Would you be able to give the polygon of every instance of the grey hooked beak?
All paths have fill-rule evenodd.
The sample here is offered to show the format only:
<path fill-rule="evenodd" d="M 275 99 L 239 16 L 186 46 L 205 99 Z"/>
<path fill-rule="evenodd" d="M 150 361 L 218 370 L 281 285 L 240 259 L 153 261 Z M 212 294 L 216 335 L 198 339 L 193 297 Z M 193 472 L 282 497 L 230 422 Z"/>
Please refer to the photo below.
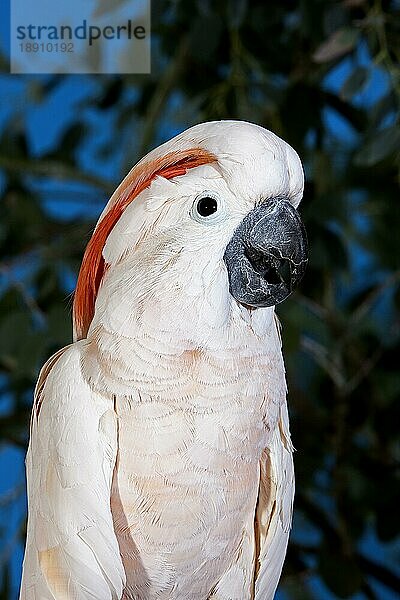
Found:
<path fill-rule="evenodd" d="M 308 260 L 308 248 L 306 232 L 298 212 L 288 200 L 281 198 L 274 198 L 262 203 L 248 213 L 235 231 L 225 250 L 224 259 L 227 268 L 231 295 L 239 302 L 250 307 L 266 307 L 275 305 L 285 300 L 291 293 L 304 275 Z"/>

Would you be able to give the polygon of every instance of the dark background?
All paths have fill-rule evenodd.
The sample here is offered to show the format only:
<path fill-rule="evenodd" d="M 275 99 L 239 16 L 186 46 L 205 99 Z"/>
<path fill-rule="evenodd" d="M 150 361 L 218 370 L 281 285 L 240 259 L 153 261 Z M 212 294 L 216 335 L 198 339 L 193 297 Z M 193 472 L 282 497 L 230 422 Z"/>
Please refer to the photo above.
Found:
<path fill-rule="evenodd" d="M 0 598 L 15 598 L 19 582 L 25 523 L 25 496 L 23 464 L 33 387 L 39 367 L 50 354 L 71 340 L 71 294 L 84 248 L 96 219 L 114 186 L 143 153 L 188 126 L 203 120 L 231 118 L 250 120 L 274 131 L 295 147 L 304 164 L 307 182 L 301 210 L 309 235 L 311 253 L 309 269 L 299 291 L 277 310 L 282 321 L 297 479 L 294 526 L 278 598 L 282 600 L 329 600 L 340 598 L 392 600 L 399 597 L 400 574 L 395 562 L 400 558 L 399 437 L 400 250 L 399 169 L 400 35 L 399 2 L 358 0 L 246 1 L 152 1 L 152 75 L 101 76 L 97 75 L 16 76 L 8 74 L 8 14 L 2 20 L 0 102 L 0 467 L 2 476 L 0 487 Z"/>

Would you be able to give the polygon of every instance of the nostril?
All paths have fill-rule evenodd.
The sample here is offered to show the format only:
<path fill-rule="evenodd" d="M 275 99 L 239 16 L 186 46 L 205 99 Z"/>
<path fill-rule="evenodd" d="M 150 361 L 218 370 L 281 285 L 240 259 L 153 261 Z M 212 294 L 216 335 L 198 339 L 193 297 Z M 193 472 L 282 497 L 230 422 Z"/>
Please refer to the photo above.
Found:
<path fill-rule="evenodd" d="M 278 271 L 283 282 L 284 282 L 290 287 L 291 278 L 291 276 L 292 278 L 290 265 L 288 260 L 284 259 L 282 259 L 278 268 Z"/>
<path fill-rule="evenodd" d="M 260 273 L 267 282 L 271 284 L 279 284 L 283 281 L 278 270 L 274 267 L 271 266 L 264 270 L 264 273 Z"/>
<path fill-rule="evenodd" d="M 251 264 L 254 270 L 268 283 L 272 285 L 278 285 L 282 283 L 290 284 L 291 276 L 290 266 L 287 260 L 277 258 L 259 251 L 251 247 L 245 249 L 245 255 Z"/>
<path fill-rule="evenodd" d="M 247 247 L 244 252 L 245 256 L 249 261 L 254 270 L 261 275 L 264 276 L 264 273 L 271 268 L 270 264 L 266 259 L 265 255 L 257 250 L 251 247 Z"/>

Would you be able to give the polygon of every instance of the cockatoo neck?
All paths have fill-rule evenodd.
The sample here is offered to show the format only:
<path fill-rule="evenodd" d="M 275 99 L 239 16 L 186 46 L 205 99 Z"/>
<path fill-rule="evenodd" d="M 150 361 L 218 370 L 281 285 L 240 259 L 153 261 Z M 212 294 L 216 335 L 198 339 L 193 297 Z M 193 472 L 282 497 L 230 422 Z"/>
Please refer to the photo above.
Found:
<path fill-rule="evenodd" d="M 151 375 L 155 368 L 167 361 L 171 378 L 185 368 L 188 354 L 192 357 L 197 353 L 210 358 L 229 361 L 233 369 L 239 369 L 235 365 L 245 357 L 251 358 L 280 353 L 273 308 L 250 310 L 238 304 L 229 293 L 226 270 L 222 258 L 213 265 L 209 263 L 197 264 L 195 269 L 196 277 L 190 280 L 174 277 L 174 259 L 179 273 L 194 272 L 187 253 L 182 253 L 180 259 L 169 257 L 168 270 L 157 264 L 157 270 L 146 264 L 145 257 L 137 253 L 108 271 L 97 298 L 95 316 L 89 329 L 85 362 L 85 374 L 98 389 L 124 394 Z M 168 258 L 160 256 L 159 261 L 167 262 Z"/>

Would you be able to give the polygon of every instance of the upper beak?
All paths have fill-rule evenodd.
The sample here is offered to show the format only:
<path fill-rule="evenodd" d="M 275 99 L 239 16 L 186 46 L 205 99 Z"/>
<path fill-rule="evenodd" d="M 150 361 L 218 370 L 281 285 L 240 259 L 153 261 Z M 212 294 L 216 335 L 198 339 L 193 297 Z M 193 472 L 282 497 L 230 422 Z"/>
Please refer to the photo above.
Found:
<path fill-rule="evenodd" d="M 264 202 L 249 212 L 235 231 L 225 250 L 224 259 L 228 272 L 230 292 L 238 302 L 251 307 L 269 307 L 281 302 L 289 296 L 303 276 L 308 262 L 308 248 L 306 232 L 298 212 L 287 199 L 275 198 Z"/>

